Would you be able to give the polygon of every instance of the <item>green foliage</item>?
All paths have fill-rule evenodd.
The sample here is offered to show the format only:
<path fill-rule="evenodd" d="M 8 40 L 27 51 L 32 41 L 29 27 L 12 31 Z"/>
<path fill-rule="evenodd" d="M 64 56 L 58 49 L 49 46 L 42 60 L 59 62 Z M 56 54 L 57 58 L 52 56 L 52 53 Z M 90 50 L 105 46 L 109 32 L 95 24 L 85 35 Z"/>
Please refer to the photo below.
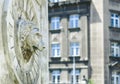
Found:
<path fill-rule="evenodd" d="M 94 84 L 93 80 L 91 79 L 89 79 L 88 84 Z"/>

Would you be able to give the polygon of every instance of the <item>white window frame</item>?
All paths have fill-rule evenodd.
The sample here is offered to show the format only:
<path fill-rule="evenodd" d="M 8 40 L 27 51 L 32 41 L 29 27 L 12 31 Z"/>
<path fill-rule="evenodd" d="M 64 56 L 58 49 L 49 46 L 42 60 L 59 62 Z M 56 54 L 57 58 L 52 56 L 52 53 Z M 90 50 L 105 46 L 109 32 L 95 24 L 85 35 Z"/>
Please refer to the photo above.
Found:
<path fill-rule="evenodd" d="M 114 74 L 112 74 L 112 80 L 113 78 L 112 83 L 113 84 L 120 84 L 120 74 L 117 74 L 117 72 L 114 72 Z M 118 79 L 118 80 L 117 81 L 117 79 Z"/>
<path fill-rule="evenodd" d="M 60 17 L 52 17 L 51 20 L 51 29 L 54 30 L 60 29 Z"/>
<path fill-rule="evenodd" d="M 59 82 L 60 84 L 60 70 L 53 70 L 52 73 L 52 83 L 58 84 Z M 54 77 L 55 77 L 55 78 L 54 79 Z"/>
<path fill-rule="evenodd" d="M 111 25 L 112 27 L 116 27 L 119 28 L 120 26 L 120 19 L 119 14 L 115 13 L 111 13 Z M 117 24 L 116 25 L 116 23 L 117 23 Z"/>
<path fill-rule="evenodd" d="M 69 27 L 72 28 L 78 28 L 79 26 L 79 15 L 77 14 L 72 14 L 74 15 L 70 15 L 69 18 Z"/>
<path fill-rule="evenodd" d="M 71 42 L 70 45 L 70 56 L 80 56 L 80 43 L 78 42 Z"/>
<path fill-rule="evenodd" d="M 120 57 L 120 46 L 118 42 L 111 42 L 111 55 L 115 57 Z"/>
<path fill-rule="evenodd" d="M 60 57 L 60 43 L 53 43 L 55 44 L 51 44 L 51 48 L 52 52 L 51 50 L 52 55 L 51 53 L 52 57 Z"/>
<path fill-rule="evenodd" d="M 55 3 L 61 1 L 59 0 L 50 0 L 50 2 L 54 2 Z"/>
<path fill-rule="evenodd" d="M 75 82 L 76 84 L 79 83 L 80 71 L 81 70 L 75 70 Z M 73 70 L 71 70 L 70 75 L 70 83 L 72 84 L 73 82 L 73 74 L 74 74 Z M 78 76 L 78 80 L 77 78 Z"/>

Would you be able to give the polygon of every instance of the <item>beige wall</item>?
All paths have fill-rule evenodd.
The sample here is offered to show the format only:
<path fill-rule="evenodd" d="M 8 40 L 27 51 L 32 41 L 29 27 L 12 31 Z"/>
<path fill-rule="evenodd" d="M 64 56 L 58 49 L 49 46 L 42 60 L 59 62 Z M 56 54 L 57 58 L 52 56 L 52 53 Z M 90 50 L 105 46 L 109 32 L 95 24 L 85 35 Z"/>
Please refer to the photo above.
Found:
<path fill-rule="evenodd" d="M 91 39 L 90 43 L 90 47 L 91 55 L 90 53 L 91 68 L 92 66 L 91 71 L 91 80 L 93 80 L 94 84 L 105 84 L 104 81 L 105 80 L 104 75 L 104 28 L 103 19 L 104 21 L 103 16 L 103 1 L 105 0 L 98 0 L 100 1 L 96 0 L 92 0 L 90 14 L 91 14 L 90 19 L 90 41 Z"/>

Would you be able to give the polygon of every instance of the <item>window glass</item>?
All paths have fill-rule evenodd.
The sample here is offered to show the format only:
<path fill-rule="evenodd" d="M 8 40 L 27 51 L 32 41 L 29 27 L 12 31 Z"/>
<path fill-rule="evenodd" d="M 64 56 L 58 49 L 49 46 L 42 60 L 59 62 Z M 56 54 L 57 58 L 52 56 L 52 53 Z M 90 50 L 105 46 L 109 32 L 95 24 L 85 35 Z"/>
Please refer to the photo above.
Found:
<path fill-rule="evenodd" d="M 60 17 L 52 17 L 51 20 L 51 29 L 53 30 L 61 28 L 60 27 Z"/>
<path fill-rule="evenodd" d="M 52 44 L 51 48 L 52 46 L 52 56 L 55 57 L 59 57 L 60 55 L 60 44 L 59 43 L 57 44 Z"/>
<path fill-rule="evenodd" d="M 53 70 L 52 73 L 52 82 L 56 84 L 56 83 L 60 83 L 60 70 Z"/>
<path fill-rule="evenodd" d="M 118 42 L 112 42 L 111 45 L 111 55 L 116 57 L 120 57 L 120 46 Z"/>
<path fill-rule="evenodd" d="M 115 71 L 112 75 L 112 84 L 120 84 L 120 75 L 116 72 Z"/>
<path fill-rule="evenodd" d="M 111 13 L 111 26 L 114 27 L 120 27 L 120 19 L 119 14 L 115 13 Z"/>
<path fill-rule="evenodd" d="M 79 49 L 80 46 L 78 42 L 73 42 L 71 43 L 70 44 L 70 56 L 79 56 L 80 54 L 80 47 Z"/>
<path fill-rule="evenodd" d="M 50 2 L 59 2 L 61 0 L 50 0 Z"/>
<path fill-rule="evenodd" d="M 69 20 L 69 27 L 71 28 L 75 28 L 79 27 L 79 15 L 77 14 L 73 14 L 75 15 L 70 15 Z"/>
<path fill-rule="evenodd" d="M 75 75 L 72 69 L 70 73 L 70 78 L 71 84 L 73 84 L 74 74 L 75 76 L 75 83 L 78 84 L 79 82 L 79 80 L 80 70 L 75 70 Z"/>

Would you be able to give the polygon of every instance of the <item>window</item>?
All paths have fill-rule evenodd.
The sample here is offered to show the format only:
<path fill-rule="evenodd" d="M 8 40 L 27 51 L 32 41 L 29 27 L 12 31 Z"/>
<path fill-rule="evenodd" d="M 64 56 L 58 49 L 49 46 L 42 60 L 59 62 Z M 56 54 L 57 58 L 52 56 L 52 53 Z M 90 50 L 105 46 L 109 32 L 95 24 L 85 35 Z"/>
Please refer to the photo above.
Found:
<path fill-rule="evenodd" d="M 61 28 L 60 27 L 60 17 L 52 17 L 51 20 L 51 29 L 54 30 Z"/>
<path fill-rule="evenodd" d="M 120 55 L 120 47 L 119 43 L 115 42 L 112 42 L 111 45 L 111 55 L 117 57 L 119 57 Z"/>
<path fill-rule="evenodd" d="M 75 84 L 79 83 L 79 80 L 80 70 L 75 70 L 75 71 L 74 73 L 72 69 L 70 73 L 70 78 L 71 84 L 73 84 L 74 76 L 75 73 Z"/>
<path fill-rule="evenodd" d="M 116 71 L 113 75 L 112 73 L 112 84 L 120 84 L 120 74 L 117 74 Z"/>
<path fill-rule="evenodd" d="M 119 14 L 115 13 L 111 13 L 111 26 L 114 27 L 120 27 L 120 23 Z"/>
<path fill-rule="evenodd" d="M 59 2 L 59 0 L 50 0 L 50 2 Z"/>
<path fill-rule="evenodd" d="M 59 57 L 60 55 L 60 44 L 59 43 L 57 44 L 52 44 L 52 56 L 55 57 Z"/>
<path fill-rule="evenodd" d="M 60 70 L 53 70 L 52 73 L 52 80 L 53 84 L 57 84 L 60 83 Z"/>
<path fill-rule="evenodd" d="M 77 42 L 72 42 L 74 43 L 70 43 L 70 56 L 79 56 L 80 55 L 79 51 L 80 53 L 79 47 L 79 43 Z"/>
<path fill-rule="evenodd" d="M 79 26 L 79 15 L 77 14 L 73 14 L 75 15 L 70 15 L 69 20 L 69 27 L 72 28 L 78 28 Z"/>

